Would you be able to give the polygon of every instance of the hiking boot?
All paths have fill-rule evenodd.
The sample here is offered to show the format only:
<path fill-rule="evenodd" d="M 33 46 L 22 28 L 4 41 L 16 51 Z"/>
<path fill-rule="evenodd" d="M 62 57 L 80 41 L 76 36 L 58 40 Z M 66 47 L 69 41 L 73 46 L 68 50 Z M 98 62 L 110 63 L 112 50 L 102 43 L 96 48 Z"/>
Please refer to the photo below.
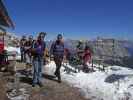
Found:
<path fill-rule="evenodd" d="M 58 83 L 61 83 L 63 81 L 59 80 L 58 79 Z"/>
<path fill-rule="evenodd" d="M 54 74 L 57 78 L 58 76 L 57 72 L 56 71 Z"/>
<path fill-rule="evenodd" d="M 43 87 L 43 84 L 39 82 L 39 84 L 38 82 L 39 87 Z"/>
<path fill-rule="evenodd" d="M 35 84 L 32 84 L 32 87 L 35 87 Z"/>
<path fill-rule="evenodd" d="M 61 83 L 61 78 L 62 77 L 58 76 L 58 83 Z"/>

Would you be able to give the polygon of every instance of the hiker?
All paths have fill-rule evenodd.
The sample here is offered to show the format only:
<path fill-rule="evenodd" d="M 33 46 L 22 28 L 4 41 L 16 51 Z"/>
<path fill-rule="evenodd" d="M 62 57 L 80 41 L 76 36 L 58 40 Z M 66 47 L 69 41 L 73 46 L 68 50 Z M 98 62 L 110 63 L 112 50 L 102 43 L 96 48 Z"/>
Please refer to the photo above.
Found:
<path fill-rule="evenodd" d="M 33 47 L 31 51 L 31 52 L 33 56 L 33 67 L 34 71 L 33 76 L 33 81 L 32 85 L 33 87 L 38 84 L 41 88 L 43 86 L 41 81 L 42 73 L 42 69 L 44 60 L 42 59 L 44 59 L 43 55 L 44 57 L 44 52 L 46 45 L 45 41 L 44 40 L 44 39 L 46 35 L 46 33 L 44 32 L 40 32 L 38 37 L 36 41 L 34 41 Z"/>
<path fill-rule="evenodd" d="M 51 47 L 51 51 L 50 49 L 51 56 L 53 56 L 55 64 L 56 64 L 56 69 L 55 73 L 54 73 L 57 78 L 58 78 L 58 82 L 61 83 L 61 79 L 60 70 L 62 63 L 64 55 L 64 47 L 63 36 L 60 34 L 58 34 L 57 39 L 55 42 L 54 41 Z"/>
<path fill-rule="evenodd" d="M 26 61 L 25 54 L 25 46 L 26 40 L 26 36 L 22 36 L 22 39 L 20 41 L 20 45 L 21 57 L 21 62 L 25 62 Z"/>
<path fill-rule="evenodd" d="M 30 71 L 29 68 L 31 68 L 32 64 L 32 56 L 30 51 L 33 45 L 33 36 L 31 34 L 28 38 L 28 39 L 25 44 L 25 50 L 26 64 L 26 70 L 29 71 Z"/>
<path fill-rule="evenodd" d="M 86 46 L 83 53 L 83 70 L 86 71 L 84 70 L 88 69 L 88 64 L 87 66 L 88 62 L 90 65 L 91 61 L 91 56 L 92 56 L 90 47 L 88 46 Z"/>

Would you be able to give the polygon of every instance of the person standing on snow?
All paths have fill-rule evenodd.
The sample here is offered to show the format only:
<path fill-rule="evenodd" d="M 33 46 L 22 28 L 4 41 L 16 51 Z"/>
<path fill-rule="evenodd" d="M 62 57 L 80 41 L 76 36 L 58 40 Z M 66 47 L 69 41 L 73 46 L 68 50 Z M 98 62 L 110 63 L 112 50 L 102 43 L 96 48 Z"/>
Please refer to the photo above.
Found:
<path fill-rule="evenodd" d="M 36 41 L 34 41 L 33 47 L 31 51 L 33 56 L 33 66 L 34 70 L 33 77 L 33 81 L 32 85 L 33 87 L 38 84 L 41 88 L 43 86 L 41 80 L 42 74 L 42 70 L 44 59 L 43 55 L 44 57 L 44 52 L 46 47 L 46 43 L 45 43 L 44 39 L 46 35 L 46 33 L 45 32 L 41 32 L 40 34 L 39 32 L 39 35 Z"/>
<path fill-rule="evenodd" d="M 57 39 L 52 45 L 50 51 L 50 52 L 54 59 L 54 61 L 56 65 L 56 70 L 54 74 L 55 74 L 58 79 L 58 82 L 61 83 L 61 79 L 60 70 L 62 63 L 64 55 L 64 47 L 63 36 L 60 34 L 58 34 Z"/>

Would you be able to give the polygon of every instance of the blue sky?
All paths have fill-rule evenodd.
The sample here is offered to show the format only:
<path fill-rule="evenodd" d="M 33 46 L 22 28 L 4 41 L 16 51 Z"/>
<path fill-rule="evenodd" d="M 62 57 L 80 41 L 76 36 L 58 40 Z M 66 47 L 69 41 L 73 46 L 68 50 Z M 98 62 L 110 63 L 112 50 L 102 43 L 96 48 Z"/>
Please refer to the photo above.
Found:
<path fill-rule="evenodd" d="M 47 38 L 50 39 L 54 38 L 59 33 L 64 33 L 65 38 L 83 39 L 87 39 L 94 38 L 98 36 L 105 37 L 111 37 L 124 39 L 128 39 L 132 40 L 133 38 L 133 0 L 4 0 L 4 2 L 8 9 L 9 14 L 14 22 L 15 24 L 15 30 L 8 30 L 15 33 L 18 35 L 29 34 L 37 35 L 35 34 L 38 32 L 43 31 L 48 32 L 48 34 Z"/>

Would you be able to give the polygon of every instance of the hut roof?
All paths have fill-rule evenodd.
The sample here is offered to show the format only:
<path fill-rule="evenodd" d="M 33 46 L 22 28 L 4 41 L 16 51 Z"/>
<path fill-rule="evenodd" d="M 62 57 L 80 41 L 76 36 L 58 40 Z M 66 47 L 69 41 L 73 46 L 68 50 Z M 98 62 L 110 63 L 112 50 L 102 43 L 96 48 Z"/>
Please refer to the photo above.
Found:
<path fill-rule="evenodd" d="M 0 26 L 2 26 L 10 28 L 10 27 L 13 28 L 14 28 L 14 25 L 8 14 L 7 10 L 2 1 L 3 0 L 0 0 Z"/>

